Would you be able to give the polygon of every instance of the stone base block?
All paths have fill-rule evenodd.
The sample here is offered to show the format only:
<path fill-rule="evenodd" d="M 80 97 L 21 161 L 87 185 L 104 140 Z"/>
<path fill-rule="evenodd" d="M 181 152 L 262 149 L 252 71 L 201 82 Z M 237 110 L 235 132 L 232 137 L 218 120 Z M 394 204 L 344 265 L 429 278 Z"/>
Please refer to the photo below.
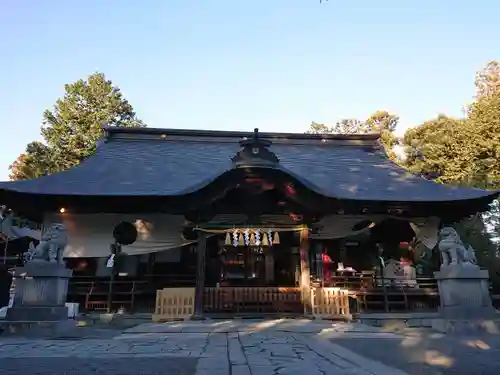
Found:
<path fill-rule="evenodd" d="M 18 306 L 14 305 L 14 306 L 8 309 L 6 315 L 6 321 L 33 322 L 47 321 L 51 322 L 56 321 L 60 321 L 64 320 L 68 318 L 68 308 L 65 306 Z"/>
<path fill-rule="evenodd" d="M 500 335 L 500 319 L 476 319 L 472 320 L 460 319 L 434 319 L 432 322 L 432 328 L 437 331 L 443 333 L 471 334 L 484 333 Z"/>
<path fill-rule="evenodd" d="M 0 333 L 4 336 L 20 336 L 32 338 L 45 338 L 71 336 L 74 335 L 74 331 L 77 327 L 77 322 L 74 320 L 65 320 L 63 321 L 46 321 L 40 322 L 30 321 L 26 322 L 16 321 L 15 322 L 9 321 L 4 321 L 0 322 Z"/>
<path fill-rule="evenodd" d="M 68 282 L 73 272 L 63 265 L 52 263 L 43 262 L 39 263 L 27 263 L 24 267 L 19 267 L 15 269 L 16 285 L 16 291 L 13 304 L 16 306 L 63 306 L 66 301 Z"/>
<path fill-rule="evenodd" d="M 466 306 L 449 306 L 447 307 L 440 307 L 438 310 L 441 318 L 453 321 L 465 320 L 470 321 L 493 320 L 500 319 L 498 312 L 493 306 L 474 307 Z"/>
<path fill-rule="evenodd" d="M 442 267 L 440 271 L 434 274 L 437 281 L 440 295 L 440 306 L 443 314 L 449 314 L 458 313 L 457 318 L 466 318 L 469 316 L 478 316 L 482 311 L 487 312 L 487 310 L 492 311 L 492 305 L 489 293 L 489 274 L 487 270 L 483 270 L 475 266 L 453 265 Z M 463 317 L 459 314 L 465 314 Z"/>

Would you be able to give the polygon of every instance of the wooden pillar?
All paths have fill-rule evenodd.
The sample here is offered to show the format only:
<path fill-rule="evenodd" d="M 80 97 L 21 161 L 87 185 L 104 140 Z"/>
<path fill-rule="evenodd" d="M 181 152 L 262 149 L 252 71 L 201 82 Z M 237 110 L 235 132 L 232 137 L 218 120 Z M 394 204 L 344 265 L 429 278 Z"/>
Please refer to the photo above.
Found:
<path fill-rule="evenodd" d="M 193 318 L 197 318 L 199 319 L 203 318 L 203 302 L 205 279 L 206 257 L 206 233 L 201 231 L 199 233 L 197 245 L 197 259 L 196 280 L 194 308 L 194 313 Z"/>
<path fill-rule="evenodd" d="M 300 284 L 302 299 L 304 306 L 304 311 L 306 315 L 312 314 L 311 297 L 310 277 L 309 254 L 310 243 L 309 240 L 309 229 L 301 229 L 300 236 L 300 269 L 301 273 L 300 278 Z"/>
<path fill-rule="evenodd" d="M 316 261 L 316 275 L 318 279 L 319 279 L 321 283 L 322 288 L 324 284 L 323 265 L 323 245 L 322 240 L 317 240 L 315 241 L 314 242 L 314 246 Z"/>

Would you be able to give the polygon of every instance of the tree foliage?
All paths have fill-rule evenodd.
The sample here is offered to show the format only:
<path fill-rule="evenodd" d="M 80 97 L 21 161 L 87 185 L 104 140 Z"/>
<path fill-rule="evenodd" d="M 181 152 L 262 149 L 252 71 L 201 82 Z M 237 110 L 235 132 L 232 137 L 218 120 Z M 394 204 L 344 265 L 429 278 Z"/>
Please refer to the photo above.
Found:
<path fill-rule="evenodd" d="M 26 146 L 26 151 L 17 158 L 10 167 L 10 180 L 20 180 L 36 178 L 45 174 L 48 172 L 52 174 L 54 164 L 51 160 L 51 153 L 49 148 L 41 142 L 33 141 Z"/>
<path fill-rule="evenodd" d="M 477 72 L 475 81 L 476 89 L 476 93 L 478 98 L 494 95 L 497 95 L 500 91 L 500 63 L 497 61 L 490 61 L 485 68 L 478 72 Z"/>
<path fill-rule="evenodd" d="M 476 100 L 469 108 L 467 117 L 463 119 L 455 119 L 442 115 L 406 132 L 403 142 L 407 147 L 408 157 L 405 166 L 413 172 L 430 175 L 440 182 L 455 184 L 465 184 L 471 186 L 486 188 L 500 188 L 500 92 L 498 63 L 489 63 L 485 69 L 477 74 L 476 78 L 477 94 Z"/>
<path fill-rule="evenodd" d="M 96 73 L 89 76 L 86 80 L 81 79 L 71 84 L 65 85 L 65 95 L 56 101 L 54 108 L 43 113 L 43 123 L 41 131 L 45 143 L 35 142 L 28 144 L 26 150 L 10 167 L 10 178 L 15 180 L 19 179 L 34 178 L 67 169 L 77 164 L 94 152 L 97 140 L 103 136 L 102 125 L 125 127 L 140 127 L 145 126 L 137 117 L 131 105 L 123 96 L 119 88 L 117 87 L 101 73 Z"/>
<path fill-rule="evenodd" d="M 343 119 L 339 121 L 332 126 L 328 126 L 323 124 L 312 122 L 306 133 L 315 134 L 347 134 L 376 133 L 380 133 L 381 137 L 381 141 L 385 148 L 387 153 L 392 156 L 390 151 L 393 146 L 397 143 L 397 139 L 393 133 L 399 121 L 399 117 L 386 111 L 378 110 L 365 121 L 361 121 L 356 119 Z"/>
<path fill-rule="evenodd" d="M 404 166 L 411 171 L 438 182 L 484 188 L 500 189 L 500 67 L 498 62 L 490 62 L 483 70 L 477 73 L 475 82 L 477 91 L 475 100 L 469 107 L 466 117 L 460 120 L 442 115 L 406 132 L 403 140 L 407 154 Z M 496 282 L 500 281 L 500 263 L 498 255 L 498 242 L 500 223 L 499 202 L 495 201 L 490 212 L 463 221 L 455 226 L 464 241 L 476 249 L 480 263 L 488 266 Z"/>
<path fill-rule="evenodd" d="M 486 188 L 500 189 L 500 62 L 493 61 L 488 63 L 484 69 L 477 73 L 475 78 L 476 90 L 475 100 L 469 107 L 465 118 L 459 119 L 441 115 L 407 131 L 400 146 L 393 133 L 399 121 L 398 117 L 385 111 L 378 111 L 364 121 L 360 121 L 349 119 L 343 120 L 332 126 L 312 122 L 308 133 L 357 133 L 380 132 L 382 141 L 389 156 L 395 161 L 394 149 L 396 145 L 404 150 L 405 157 L 398 161 L 404 168 L 427 179 L 431 179 L 441 183 Z M 469 218 L 455 225 L 464 242 L 476 249 L 480 263 L 487 265 L 500 288 L 500 204 L 498 200 L 493 203 L 489 212 Z"/>
<path fill-rule="evenodd" d="M 419 174 L 426 178 L 434 179 L 438 182 L 459 184 L 468 182 L 473 175 L 474 167 L 473 163 L 474 159 L 473 145 L 469 141 L 465 120 L 460 120 L 442 115 L 439 115 L 436 119 L 428 121 L 418 127 L 410 129 L 405 133 L 403 140 L 403 144 L 407 146 L 407 152 L 406 167 L 414 173 Z"/>

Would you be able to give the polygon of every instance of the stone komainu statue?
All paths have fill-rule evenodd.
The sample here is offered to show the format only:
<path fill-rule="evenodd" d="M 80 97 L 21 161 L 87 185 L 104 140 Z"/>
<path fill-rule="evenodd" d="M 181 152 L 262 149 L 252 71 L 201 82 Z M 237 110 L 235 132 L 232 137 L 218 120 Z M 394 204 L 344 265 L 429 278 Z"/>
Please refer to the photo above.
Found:
<path fill-rule="evenodd" d="M 35 248 L 31 245 L 26 257 L 26 262 L 48 262 L 61 264 L 63 261 L 63 253 L 67 243 L 67 232 L 65 226 L 59 223 L 57 224 L 52 224 L 42 235 L 40 243 Z"/>
<path fill-rule="evenodd" d="M 464 245 L 455 229 L 450 227 L 444 227 L 439 234 L 440 239 L 438 247 L 442 255 L 442 263 L 441 267 L 454 266 L 452 265 L 472 266 L 477 267 L 477 259 L 474 250 L 470 245 L 466 248 Z"/>

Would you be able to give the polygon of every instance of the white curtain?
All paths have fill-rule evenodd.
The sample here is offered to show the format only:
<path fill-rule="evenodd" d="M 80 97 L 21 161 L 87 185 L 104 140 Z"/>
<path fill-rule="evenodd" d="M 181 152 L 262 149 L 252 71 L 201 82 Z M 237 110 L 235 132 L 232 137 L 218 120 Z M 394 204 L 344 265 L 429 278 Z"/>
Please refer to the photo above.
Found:
<path fill-rule="evenodd" d="M 438 238 L 438 229 L 440 221 L 438 217 L 420 218 L 411 218 L 405 219 L 387 215 L 331 215 L 324 217 L 317 225 L 321 228 L 315 233 L 310 235 L 311 238 L 320 239 L 334 239 L 346 237 L 369 231 L 369 226 L 365 227 L 360 230 L 352 230 L 355 225 L 364 221 L 372 223 L 372 227 L 384 220 L 389 218 L 399 220 L 408 221 L 411 227 L 415 233 L 418 240 L 425 244 L 425 246 L 431 249 L 437 244 Z"/>
<path fill-rule="evenodd" d="M 196 241 L 182 240 L 181 233 L 185 217 L 176 215 L 153 214 L 78 214 L 64 213 L 47 215 L 44 221 L 44 229 L 54 223 L 61 223 L 65 225 L 68 235 L 68 244 L 64 252 L 64 257 L 107 257 L 110 253 L 110 244 L 114 242 L 112 233 L 115 226 L 123 221 L 129 221 L 136 226 L 138 233 L 137 241 L 133 244 L 128 246 L 123 246 L 123 252 L 130 255 L 137 255 L 172 250 Z"/>
<path fill-rule="evenodd" d="M 183 216 L 177 215 L 155 214 L 75 214 L 66 213 L 46 215 L 44 222 L 44 229 L 54 223 L 61 223 L 65 225 L 68 233 L 68 244 L 64 253 L 64 257 L 107 257 L 110 252 L 109 245 L 114 242 L 112 234 L 114 227 L 122 221 L 129 221 L 136 226 L 138 233 L 138 239 L 133 245 L 123 247 L 123 251 L 130 255 L 138 255 L 171 250 L 195 242 L 182 239 L 181 234 L 182 228 L 185 222 Z M 318 223 L 320 229 L 309 236 L 314 239 L 334 239 L 346 237 L 369 231 L 369 225 L 357 231 L 353 229 L 355 225 L 367 220 L 372 223 L 371 227 L 390 217 L 386 215 L 331 215 L 324 218 Z M 412 219 L 399 219 L 409 221 L 419 240 L 432 250 L 438 241 L 438 234 L 439 218 L 414 218 Z M 275 217 L 270 217 L 265 221 L 274 222 L 281 222 Z M 244 218 L 238 218 L 234 223 Z"/>
<path fill-rule="evenodd" d="M 428 249 L 433 249 L 436 245 L 438 241 L 439 234 L 438 233 L 439 231 L 440 219 L 436 217 L 428 217 L 430 218 L 417 219 L 413 220 L 410 224 L 412 228 L 416 235 L 417 240 L 424 244 Z"/>
<path fill-rule="evenodd" d="M 41 236 L 41 231 L 32 229 L 25 227 L 18 227 L 12 224 L 13 220 L 12 214 L 5 217 L 0 216 L 0 231 L 4 236 L 10 240 L 14 240 L 18 238 L 28 237 L 39 241 Z"/>

